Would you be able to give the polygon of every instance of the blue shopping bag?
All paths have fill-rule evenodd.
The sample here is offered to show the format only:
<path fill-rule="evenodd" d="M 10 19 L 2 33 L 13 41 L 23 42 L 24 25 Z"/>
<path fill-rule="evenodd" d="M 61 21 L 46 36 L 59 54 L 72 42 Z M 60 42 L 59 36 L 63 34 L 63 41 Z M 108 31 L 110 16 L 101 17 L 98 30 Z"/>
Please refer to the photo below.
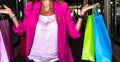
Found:
<path fill-rule="evenodd" d="M 107 30 L 106 26 L 104 22 L 104 20 L 101 14 L 98 14 L 97 8 L 95 8 L 95 16 L 93 17 L 94 31 L 94 44 L 95 50 L 96 62 L 112 62 L 112 47 L 111 42 L 108 31 Z"/>

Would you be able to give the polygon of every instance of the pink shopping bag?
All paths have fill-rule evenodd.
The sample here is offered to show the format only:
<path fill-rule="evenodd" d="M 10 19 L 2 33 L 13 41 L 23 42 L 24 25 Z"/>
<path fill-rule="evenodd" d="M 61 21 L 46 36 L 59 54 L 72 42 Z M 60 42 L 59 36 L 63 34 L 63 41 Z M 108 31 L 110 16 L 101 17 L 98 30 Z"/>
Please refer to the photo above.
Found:
<path fill-rule="evenodd" d="M 12 62 L 14 53 L 13 50 L 12 41 L 11 40 L 10 33 L 10 29 L 8 20 L 0 20 L 0 30 L 1 32 L 0 37 L 1 35 L 0 44 L 1 45 L 0 52 L 0 60 L 2 60 L 2 61 L 0 61 L 1 62 Z M 8 59 L 10 61 L 4 61 L 3 60 L 7 60 Z M 4 55 L 4 56 L 3 57 L 3 55 Z M 4 59 L 4 58 L 5 58 L 6 59 Z"/>
<path fill-rule="evenodd" d="M 1 29 L 0 31 L 0 62 L 9 62 L 9 59 L 7 55 L 7 50 L 6 52 L 4 41 L 1 33 Z"/>

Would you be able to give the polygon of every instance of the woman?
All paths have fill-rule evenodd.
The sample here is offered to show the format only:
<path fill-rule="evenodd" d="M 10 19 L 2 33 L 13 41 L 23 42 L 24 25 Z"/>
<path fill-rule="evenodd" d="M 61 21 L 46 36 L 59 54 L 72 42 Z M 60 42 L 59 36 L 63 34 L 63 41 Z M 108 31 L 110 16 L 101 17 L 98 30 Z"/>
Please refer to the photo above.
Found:
<path fill-rule="evenodd" d="M 15 33 L 20 34 L 18 35 L 24 36 L 25 34 L 26 40 L 26 53 L 25 58 L 26 56 L 26 61 L 39 62 L 74 62 L 71 54 L 69 46 L 67 41 L 67 37 L 66 34 L 68 33 L 72 38 L 76 39 L 80 37 L 81 35 L 79 34 L 80 26 L 81 28 L 82 19 L 86 11 L 93 8 L 93 6 L 91 5 L 85 5 L 82 9 L 80 16 L 77 23 L 76 22 L 76 26 L 70 14 L 70 11 L 66 2 L 65 1 L 47 0 L 31 0 L 27 5 L 24 12 L 25 14 L 23 23 L 18 21 L 14 14 L 12 10 L 5 5 L 4 6 L 5 9 L 0 10 L 0 13 L 3 13 L 8 14 L 14 23 L 13 29 Z M 96 5 L 98 5 L 97 3 Z"/>

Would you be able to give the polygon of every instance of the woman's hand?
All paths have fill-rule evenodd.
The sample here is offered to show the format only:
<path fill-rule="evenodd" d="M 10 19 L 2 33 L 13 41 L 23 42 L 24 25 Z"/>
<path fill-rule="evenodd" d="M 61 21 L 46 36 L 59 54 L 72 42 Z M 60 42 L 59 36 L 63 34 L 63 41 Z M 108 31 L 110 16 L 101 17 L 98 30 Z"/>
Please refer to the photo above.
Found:
<path fill-rule="evenodd" d="M 85 12 L 95 7 L 93 6 L 95 5 L 89 5 L 87 4 L 82 8 L 80 16 L 84 16 Z M 82 22 L 82 18 L 79 18 L 76 24 L 76 29 L 79 31 L 81 28 Z M 98 7 L 99 7 L 99 3 L 94 4 Z"/>
<path fill-rule="evenodd" d="M 2 14 L 7 14 L 11 17 L 14 13 L 13 12 L 10 8 L 5 5 L 3 5 L 4 9 L 0 9 L 0 14 L 1 14 L 4 13 Z"/>
<path fill-rule="evenodd" d="M 15 26 L 18 27 L 18 22 L 17 18 L 16 18 L 14 13 L 13 13 L 12 9 L 11 9 L 5 5 L 3 5 L 4 9 L 0 9 L 0 14 L 8 14 L 14 23 Z"/>
<path fill-rule="evenodd" d="M 80 15 L 84 16 L 85 12 L 95 7 L 93 6 L 95 5 L 90 5 L 86 4 L 85 7 L 84 5 L 81 11 L 81 14 Z M 98 7 L 100 6 L 99 3 L 94 4 Z"/>

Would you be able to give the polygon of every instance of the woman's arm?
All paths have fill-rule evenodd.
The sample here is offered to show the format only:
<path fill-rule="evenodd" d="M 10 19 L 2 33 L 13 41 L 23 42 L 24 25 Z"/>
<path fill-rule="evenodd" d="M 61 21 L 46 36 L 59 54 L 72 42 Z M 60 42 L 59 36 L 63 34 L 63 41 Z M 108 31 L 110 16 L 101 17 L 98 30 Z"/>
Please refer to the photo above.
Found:
<path fill-rule="evenodd" d="M 84 6 L 81 11 L 80 16 L 82 17 L 78 17 L 78 20 L 76 24 L 76 28 L 79 32 L 80 31 L 82 23 L 83 18 L 85 13 L 89 10 L 95 7 L 92 5 L 88 5 L 88 4 Z M 99 6 L 99 3 L 96 3 L 96 6 Z"/>
<path fill-rule="evenodd" d="M 0 11 L 0 15 L 1 13 L 8 14 L 9 15 L 13 22 L 16 28 L 17 26 L 18 28 L 18 21 L 15 15 L 11 9 L 5 5 L 2 6 L 6 9 L 1 9 Z"/>
<path fill-rule="evenodd" d="M 12 10 L 13 9 L 11 9 L 5 5 L 4 4 L 4 9 L 0 9 L 0 14 L 8 14 L 12 20 L 14 24 L 14 26 L 12 28 L 14 32 L 21 36 L 24 35 L 25 31 L 26 33 L 26 28 L 25 24 L 19 21 L 18 20 Z M 25 17 L 24 20 L 26 19 Z"/>

